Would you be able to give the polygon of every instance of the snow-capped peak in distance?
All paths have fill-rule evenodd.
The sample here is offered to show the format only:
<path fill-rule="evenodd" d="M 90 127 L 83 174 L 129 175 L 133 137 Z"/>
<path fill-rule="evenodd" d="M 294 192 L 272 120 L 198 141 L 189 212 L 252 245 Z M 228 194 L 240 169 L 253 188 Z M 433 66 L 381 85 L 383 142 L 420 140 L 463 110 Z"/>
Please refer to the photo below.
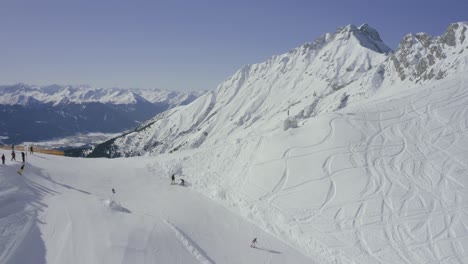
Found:
<path fill-rule="evenodd" d="M 87 85 L 73 86 L 50 85 L 44 87 L 22 84 L 0 86 L 0 111 L 9 113 L 0 121 L 0 130 L 4 139 L 2 143 L 17 144 L 23 141 L 38 141 L 71 136 L 78 133 L 88 133 L 92 132 L 109 133 L 123 132 L 131 129 L 157 114 L 171 108 L 190 103 L 199 96 L 199 92 L 178 92 L 147 89 L 95 88 Z"/>
<path fill-rule="evenodd" d="M 201 92 L 182 92 L 166 91 L 154 89 L 134 89 L 112 88 L 95 88 L 88 85 L 82 85 L 74 86 L 68 85 L 64 86 L 60 85 L 36 86 L 20 83 L 12 85 L 6 85 L 0 86 L 0 105 L 26 105 L 32 102 L 56 105 L 73 103 L 77 104 L 88 103 L 95 103 L 127 105 L 136 103 L 139 101 L 147 101 L 151 103 L 168 103 L 172 105 L 179 105 L 188 100 L 193 99 L 199 96 Z"/>

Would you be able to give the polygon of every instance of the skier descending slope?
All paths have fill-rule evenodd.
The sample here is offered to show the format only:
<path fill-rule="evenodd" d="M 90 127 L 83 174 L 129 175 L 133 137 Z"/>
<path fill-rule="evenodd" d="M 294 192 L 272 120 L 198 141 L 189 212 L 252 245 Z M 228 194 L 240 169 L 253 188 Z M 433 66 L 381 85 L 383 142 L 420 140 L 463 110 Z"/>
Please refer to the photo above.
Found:
<path fill-rule="evenodd" d="M 256 247 L 257 239 L 256 237 L 252 240 L 251 247 L 255 248 Z"/>
<path fill-rule="evenodd" d="M 24 168 L 25 165 L 23 164 L 18 171 L 18 174 L 21 175 L 22 175 Z"/>

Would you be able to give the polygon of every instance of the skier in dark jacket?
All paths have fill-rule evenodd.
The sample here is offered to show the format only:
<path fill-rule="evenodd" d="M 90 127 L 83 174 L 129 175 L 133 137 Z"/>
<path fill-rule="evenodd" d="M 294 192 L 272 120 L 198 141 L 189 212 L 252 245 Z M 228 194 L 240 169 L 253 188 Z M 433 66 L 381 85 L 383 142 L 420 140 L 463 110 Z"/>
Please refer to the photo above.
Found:
<path fill-rule="evenodd" d="M 176 175 L 172 174 L 171 179 L 171 184 L 175 184 L 175 176 Z"/>
<path fill-rule="evenodd" d="M 254 248 L 256 247 L 257 239 L 256 237 L 252 240 L 251 247 L 255 247 Z"/>
<path fill-rule="evenodd" d="M 180 181 L 180 185 L 184 186 L 185 184 L 185 183 L 184 179 L 181 179 Z"/>
<path fill-rule="evenodd" d="M 23 152 L 21 152 L 22 160 L 23 163 L 25 163 L 25 153 Z"/>
<path fill-rule="evenodd" d="M 11 156 L 12 156 L 11 161 L 16 161 L 16 155 L 15 151 L 12 151 Z"/>
<path fill-rule="evenodd" d="M 5 156 L 3 153 L 1 158 L 2 160 L 2 164 L 5 165 Z"/>

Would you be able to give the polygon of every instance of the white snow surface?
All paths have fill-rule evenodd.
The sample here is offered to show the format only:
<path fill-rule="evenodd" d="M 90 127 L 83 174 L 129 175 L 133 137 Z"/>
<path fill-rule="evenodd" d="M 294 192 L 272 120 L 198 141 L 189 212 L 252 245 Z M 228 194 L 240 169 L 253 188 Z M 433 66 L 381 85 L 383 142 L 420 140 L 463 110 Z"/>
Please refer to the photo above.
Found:
<path fill-rule="evenodd" d="M 225 141 L 219 144 L 155 156 L 111 159 L 87 159 L 32 155 L 28 156 L 24 176 L 15 174 L 21 164 L 8 162 L 0 168 L 0 263 L 275 263 L 468 263 L 468 167 L 464 161 L 468 159 L 468 77 L 459 76 L 428 85 L 353 105 L 336 112 L 323 114 L 307 121 L 298 128 L 286 131 L 276 130 L 245 138 Z M 186 180 L 187 186 L 169 185 L 169 176 L 174 173 Z M 249 248 L 250 240 L 258 236 L 259 249 Z M 111 196 L 111 188 L 118 192 Z"/>
<path fill-rule="evenodd" d="M 311 263 L 311 259 L 230 210 L 196 192 L 192 186 L 193 182 L 187 178 L 187 186 L 171 185 L 167 174 L 160 174 L 163 168 L 153 159 L 145 158 L 115 159 L 117 160 L 70 158 L 35 154 L 28 156 L 23 175 L 19 176 L 16 172 L 21 164 L 17 162 L 9 162 L 0 168 L 0 263 L 146 263 Z M 250 241 L 258 236 L 257 248 L 250 248 Z M 117 191 L 112 195 L 111 188 Z"/>

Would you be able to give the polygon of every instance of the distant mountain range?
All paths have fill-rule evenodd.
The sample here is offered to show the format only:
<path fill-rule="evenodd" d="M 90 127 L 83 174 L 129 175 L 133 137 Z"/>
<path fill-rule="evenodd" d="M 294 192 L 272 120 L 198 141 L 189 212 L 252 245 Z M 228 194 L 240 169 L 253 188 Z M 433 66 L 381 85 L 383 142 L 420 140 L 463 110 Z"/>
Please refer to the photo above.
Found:
<path fill-rule="evenodd" d="M 313 42 L 305 44 L 281 55 L 274 56 L 264 62 L 252 65 L 246 65 L 214 90 L 205 94 L 187 106 L 175 108 L 164 112 L 145 122 L 131 132 L 109 141 L 97 147 L 91 156 L 106 156 L 113 157 L 163 153 L 212 145 L 229 140 L 237 140 L 278 129 L 283 129 L 284 121 L 289 117 L 298 122 L 302 122 L 321 113 L 335 111 L 354 103 L 394 89 L 410 89 L 429 82 L 434 82 L 460 72 L 468 72 L 468 22 L 452 23 L 441 36 L 434 37 L 424 33 L 406 35 L 401 41 L 397 50 L 393 51 L 383 43 L 378 32 L 367 24 L 357 27 L 353 25 L 338 28 L 336 32 L 325 34 Z"/>
<path fill-rule="evenodd" d="M 16 144 L 26 141 L 35 141 L 48 140 L 78 134 L 94 132 L 110 133 L 121 132 L 132 128 L 159 113 L 180 105 L 188 104 L 198 97 L 203 92 L 181 92 L 146 89 L 129 89 L 113 88 L 109 89 L 95 88 L 88 86 L 68 86 L 52 85 L 43 87 L 22 84 L 0 86 L 0 143 L 9 144 Z"/>

